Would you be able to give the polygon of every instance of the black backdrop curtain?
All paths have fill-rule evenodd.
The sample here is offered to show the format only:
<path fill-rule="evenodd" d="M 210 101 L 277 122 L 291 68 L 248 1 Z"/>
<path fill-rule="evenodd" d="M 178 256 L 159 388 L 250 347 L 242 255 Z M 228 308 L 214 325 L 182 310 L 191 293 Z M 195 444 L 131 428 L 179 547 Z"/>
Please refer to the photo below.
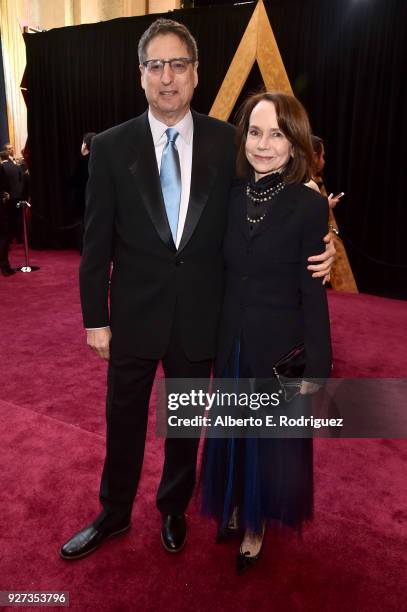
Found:
<path fill-rule="evenodd" d="M 2 48 L 1 43 L 1 37 L 0 39 L 0 147 L 4 147 L 2 146 L 9 141 L 8 122 L 7 118 L 6 97 L 3 64 Z"/>
<path fill-rule="evenodd" d="M 406 112 L 407 3 L 402 0 L 271 0 L 265 3 L 286 69 L 295 93 L 307 107 L 315 133 L 324 138 L 327 158 L 325 181 L 329 192 L 345 191 L 346 196 L 335 210 L 360 290 L 407 299 L 407 254 L 403 252 L 402 240 L 407 222 L 404 179 L 407 143 Z M 52 30 L 48 32 L 25 35 L 27 54 L 28 126 L 31 163 L 33 216 L 32 243 L 37 248 L 71 246 L 73 217 L 68 179 L 79 153 L 83 132 L 98 132 L 138 114 L 147 107 L 139 83 L 137 45 L 140 36 L 157 14 Z M 192 104 L 196 110 L 208 113 L 254 9 L 254 3 L 233 6 L 222 5 L 171 12 L 170 16 L 186 24 L 196 36 L 200 50 L 199 84 Z M 251 90 L 258 89 L 261 81 L 256 65 L 241 97 Z"/>

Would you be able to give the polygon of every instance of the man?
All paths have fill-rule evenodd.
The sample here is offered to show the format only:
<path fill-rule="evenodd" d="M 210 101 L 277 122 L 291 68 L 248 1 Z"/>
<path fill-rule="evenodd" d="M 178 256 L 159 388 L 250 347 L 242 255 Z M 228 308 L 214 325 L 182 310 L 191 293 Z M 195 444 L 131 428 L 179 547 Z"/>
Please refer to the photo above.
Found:
<path fill-rule="evenodd" d="M 195 40 L 184 26 L 171 20 L 157 19 L 139 41 L 141 81 L 150 108 L 144 114 L 95 137 L 92 143 L 85 224 L 85 241 L 80 273 L 82 305 L 88 345 L 100 356 L 109 360 L 107 403 L 107 449 L 100 490 L 103 510 L 93 523 L 76 534 L 60 550 L 64 559 L 77 559 L 92 552 L 109 537 L 129 530 L 132 506 L 139 480 L 143 459 L 149 400 L 156 369 L 161 358 L 166 378 L 209 378 L 215 352 L 218 321 L 222 295 L 222 246 L 229 190 L 235 170 L 234 127 L 190 110 L 190 104 L 198 79 L 198 54 Z M 163 472 L 157 495 L 157 506 L 162 515 L 161 539 L 166 551 L 177 552 L 183 548 L 186 536 L 185 512 L 194 488 L 198 439 L 166 439 Z M 113 262 L 110 298 L 110 319 L 108 308 L 109 273 L 111 258 Z M 329 260 L 324 272 L 329 271 L 330 253 L 320 258 Z"/>
<path fill-rule="evenodd" d="M 6 143 L 3 148 L 8 157 L 2 164 L 3 169 L 8 192 L 10 196 L 8 204 L 9 212 L 9 221 L 10 227 L 9 229 L 11 241 L 15 238 L 17 242 L 22 243 L 22 230 L 21 209 L 17 208 L 17 203 L 21 200 L 26 199 L 27 193 L 27 169 L 24 160 L 16 160 L 14 156 L 14 148 L 10 143 Z"/>
<path fill-rule="evenodd" d="M 0 271 L 3 276 L 10 276 L 15 274 L 15 270 L 10 266 L 9 257 L 10 230 L 9 229 L 9 209 L 8 205 L 9 199 L 9 195 L 7 191 L 7 182 L 3 167 L 3 163 L 8 159 L 8 153 L 5 151 L 0 151 L 0 158 L 1 162 L 0 167 Z"/>

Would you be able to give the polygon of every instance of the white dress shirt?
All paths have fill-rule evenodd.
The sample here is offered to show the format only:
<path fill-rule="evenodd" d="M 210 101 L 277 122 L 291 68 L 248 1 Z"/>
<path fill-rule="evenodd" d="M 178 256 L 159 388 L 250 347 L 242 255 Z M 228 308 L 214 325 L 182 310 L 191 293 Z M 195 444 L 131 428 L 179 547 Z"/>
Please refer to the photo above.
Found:
<path fill-rule="evenodd" d="M 181 121 L 172 127 L 180 134 L 176 140 L 176 147 L 179 154 L 181 174 L 181 195 L 179 215 L 176 240 L 177 249 L 181 240 L 187 214 L 190 193 L 192 166 L 193 134 L 193 121 L 191 111 L 188 112 Z M 165 132 L 169 126 L 156 119 L 149 109 L 148 114 L 148 119 L 153 139 L 158 169 L 160 173 L 161 160 L 164 147 L 168 141 Z M 88 330 L 101 329 L 105 329 L 106 327 L 100 328 L 87 328 Z"/>

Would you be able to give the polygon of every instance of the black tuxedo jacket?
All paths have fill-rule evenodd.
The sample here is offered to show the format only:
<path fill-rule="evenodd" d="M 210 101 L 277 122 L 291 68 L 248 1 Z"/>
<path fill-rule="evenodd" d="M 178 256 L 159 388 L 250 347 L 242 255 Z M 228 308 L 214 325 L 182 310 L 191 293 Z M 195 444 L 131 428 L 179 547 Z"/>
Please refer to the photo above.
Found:
<path fill-rule="evenodd" d="M 80 269 L 80 287 L 84 324 L 86 328 L 110 325 L 112 330 L 111 356 L 134 356 L 153 359 L 161 359 L 167 347 L 176 309 L 184 349 L 190 360 L 202 360 L 214 357 L 223 289 L 223 255 L 222 250 L 230 188 L 235 170 L 234 128 L 230 125 L 197 113 L 193 112 L 194 133 L 190 200 L 182 239 L 177 251 L 173 242 L 163 202 L 153 141 L 146 113 L 96 136 L 92 142 L 86 203 L 84 248 Z M 110 313 L 108 306 L 109 281 L 111 260 L 113 264 L 110 293 Z"/>
<path fill-rule="evenodd" d="M 327 200 L 313 190 L 301 184 L 289 185 L 269 204 L 270 208 L 264 220 L 251 230 L 246 220 L 246 203 L 245 183 L 241 182 L 235 185 L 231 193 L 227 230 L 225 237 L 226 283 L 220 330 L 220 338 L 216 364 L 216 375 L 221 375 L 229 357 L 234 338 L 243 333 L 247 358 L 254 376 L 267 378 L 272 376 L 272 365 L 298 343 L 305 343 L 307 365 L 304 377 L 328 377 L 331 369 L 331 351 L 329 318 L 325 288 L 319 278 L 313 278 L 307 268 L 307 258 L 324 250 L 323 238 L 327 231 L 328 211 Z"/>
<path fill-rule="evenodd" d="M 26 167 L 24 163 L 20 164 L 16 164 L 9 160 L 3 162 L 2 166 L 4 173 L 6 184 L 6 190 L 9 194 L 11 199 L 22 199 L 26 197 L 26 182 L 24 174 Z"/>

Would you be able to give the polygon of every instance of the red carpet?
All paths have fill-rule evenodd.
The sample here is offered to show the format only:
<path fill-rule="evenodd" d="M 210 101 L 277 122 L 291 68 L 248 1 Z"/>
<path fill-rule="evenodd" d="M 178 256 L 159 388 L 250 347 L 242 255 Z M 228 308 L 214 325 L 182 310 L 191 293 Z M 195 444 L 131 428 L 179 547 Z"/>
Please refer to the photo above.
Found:
<path fill-rule="evenodd" d="M 219 546 L 213 543 L 214 525 L 200 517 L 194 501 L 189 510 L 189 540 L 181 555 L 170 556 L 160 547 L 159 536 L 160 519 L 153 503 L 162 463 L 162 443 L 150 428 L 142 480 L 133 515 L 133 526 L 129 535 L 112 541 L 90 558 L 70 564 L 58 559 L 59 544 L 96 515 L 98 485 L 104 450 L 104 400 L 105 366 L 85 347 L 81 321 L 77 283 L 78 256 L 70 252 L 32 252 L 32 263 L 42 266 L 38 272 L 0 279 L 1 351 L 3 366 L 0 375 L 1 468 L 0 521 L 0 590 L 69 590 L 73 610 L 200 611 L 206 610 L 341 611 L 404 610 L 407 554 L 407 443 L 402 440 L 318 440 L 315 444 L 316 505 L 314 522 L 305 530 L 302 542 L 268 533 L 262 562 L 248 574 L 237 579 L 233 570 L 235 543 Z M 335 375 L 407 377 L 407 348 L 400 338 L 407 325 L 407 305 L 403 302 L 372 297 L 330 293 L 330 304 L 334 341 Z M 14 266 L 22 262 L 22 249 L 13 249 L 11 260 Z"/>

